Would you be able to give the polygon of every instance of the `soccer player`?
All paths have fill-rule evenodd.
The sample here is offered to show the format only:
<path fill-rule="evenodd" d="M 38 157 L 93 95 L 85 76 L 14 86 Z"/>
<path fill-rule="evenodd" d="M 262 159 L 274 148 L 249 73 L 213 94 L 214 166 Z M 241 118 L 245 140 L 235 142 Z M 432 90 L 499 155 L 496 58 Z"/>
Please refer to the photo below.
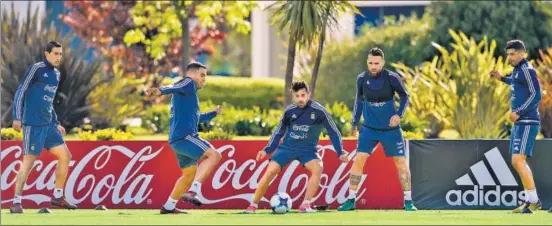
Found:
<path fill-rule="evenodd" d="M 373 152 L 377 144 L 381 142 L 383 146 L 386 156 L 392 157 L 399 173 L 399 177 L 404 194 L 404 209 L 408 211 L 415 211 L 417 210 L 412 201 L 411 192 L 410 171 L 406 163 L 403 138 L 400 126 L 400 121 L 408 104 L 408 93 L 401 78 L 396 73 L 382 68 L 385 66 L 384 52 L 378 48 L 374 48 L 369 51 L 367 60 L 368 70 L 358 75 L 356 83 L 357 88 L 352 121 L 352 133 L 354 134 L 362 113 L 364 120 L 360 130 L 357 147 L 357 151 L 350 174 L 349 195 L 348 200 L 337 209 L 340 211 L 348 211 L 356 209 L 355 200 L 362 173 L 366 160 Z M 398 110 L 396 110 L 394 97 L 395 93 L 399 93 L 400 103 Z"/>
<path fill-rule="evenodd" d="M 200 114 L 199 107 L 199 102 L 197 91 L 203 87 L 205 83 L 207 72 L 206 66 L 196 62 L 188 64 L 186 71 L 186 76 L 179 81 L 169 86 L 165 86 L 158 88 L 150 88 L 146 91 L 146 95 L 163 95 L 172 94 L 170 112 L 171 116 L 170 120 L 169 143 L 171 148 L 175 153 L 179 166 L 182 171 L 182 175 L 177 181 L 167 201 L 162 207 L 160 211 L 161 214 L 174 214 L 187 213 L 182 210 L 176 208 L 176 204 L 179 199 L 192 203 L 197 206 L 201 205 L 201 201 L 197 198 L 197 194 L 200 190 L 201 184 L 210 174 L 221 158 L 221 154 L 207 141 L 198 136 L 198 124 L 210 120 L 220 113 L 220 106 L 215 110 L 204 114 Z M 198 161 L 202 161 L 198 168 Z M 188 192 L 185 191 L 189 188 Z"/>
<path fill-rule="evenodd" d="M 267 146 L 257 154 L 256 159 L 258 161 L 262 160 L 267 155 L 274 154 L 271 158 L 267 169 L 260 181 L 253 197 L 250 205 L 243 213 L 251 214 L 255 213 L 259 202 L 266 191 L 270 183 L 281 170 L 284 167 L 293 160 L 298 160 L 311 174 L 307 187 L 304 200 L 299 209 L 300 212 L 307 213 L 312 213 L 317 211 L 311 208 L 311 202 L 318 188 L 323 168 L 323 164 L 320 157 L 317 153 L 316 146 L 318 143 L 320 134 L 323 126 L 327 130 L 333 145 L 340 160 L 345 163 L 348 161 L 347 154 L 342 148 L 341 135 L 336 125 L 327 111 L 322 105 L 315 101 L 310 99 L 310 93 L 308 85 L 303 81 L 292 83 L 292 89 L 295 101 L 295 103 L 290 105 L 285 109 L 280 122 L 273 134 Z M 281 137 L 285 135 L 283 144 L 279 145 Z"/>
<path fill-rule="evenodd" d="M 69 209 L 76 209 L 77 206 L 66 201 L 64 194 L 64 188 L 71 158 L 71 154 L 64 142 L 62 135 L 65 135 L 65 128 L 61 126 L 53 107 L 53 103 L 60 80 L 60 73 L 56 67 L 60 65 L 62 57 L 62 44 L 52 41 L 46 45 L 44 53 L 46 60 L 31 65 L 24 74 L 22 81 L 16 92 L 13 105 L 13 114 L 14 120 L 12 126 L 15 130 L 19 131 L 23 130 L 23 148 L 24 152 L 22 165 L 17 174 L 16 182 L 15 195 L 13 205 L 10 209 L 10 213 L 24 213 L 21 203 L 22 199 L 22 192 L 29 173 L 36 158 L 40 155 L 43 148 L 48 150 L 57 157 L 58 162 L 55 173 L 55 187 L 51 201 L 51 205 Z"/>
<path fill-rule="evenodd" d="M 498 71 L 494 70 L 490 73 L 490 76 L 511 86 L 511 111 L 508 119 L 514 123 L 510 138 L 510 152 L 512 155 L 512 163 L 522 181 L 525 191 L 527 199 L 517 208 L 512 211 L 515 213 L 531 213 L 543 206 L 539 199 L 537 193 L 531 170 L 526 161 L 527 157 L 531 157 L 535 139 L 540 129 L 540 115 L 538 110 L 541 99 L 541 94 L 539 82 L 535 71 L 532 65 L 525 59 L 526 51 L 523 41 L 519 40 L 512 40 L 507 42 L 505 49 L 509 63 L 514 67 L 513 73 L 505 77 L 501 76 Z"/>

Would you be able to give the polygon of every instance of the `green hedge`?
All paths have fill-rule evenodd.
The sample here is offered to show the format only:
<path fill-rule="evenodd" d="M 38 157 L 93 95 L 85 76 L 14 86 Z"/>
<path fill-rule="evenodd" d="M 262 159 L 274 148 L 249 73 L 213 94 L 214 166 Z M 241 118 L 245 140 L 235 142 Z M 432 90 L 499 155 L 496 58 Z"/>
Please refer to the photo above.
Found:
<path fill-rule="evenodd" d="M 208 76 L 207 75 L 206 85 L 198 92 L 200 101 L 210 100 L 214 103 L 219 104 L 225 103 L 240 108 L 250 108 L 257 106 L 263 109 L 279 109 L 283 107 L 284 103 L 284 82 L 282 79 L 274 78 L 267 78 L 257 79 L 242 77 Z M 166 79 L 164 84 L 169 84 L 182 78 L 175 78 L 174 80 Z"/>

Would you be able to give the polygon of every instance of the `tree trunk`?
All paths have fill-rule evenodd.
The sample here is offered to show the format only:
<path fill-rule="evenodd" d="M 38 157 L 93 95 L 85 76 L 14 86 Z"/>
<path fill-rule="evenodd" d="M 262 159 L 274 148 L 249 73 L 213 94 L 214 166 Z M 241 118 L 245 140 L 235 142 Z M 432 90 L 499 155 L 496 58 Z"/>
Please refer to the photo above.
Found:
<path fill-rule="evenodd" d="M 190 62 L 190 48 L 191 44 L 189 26 L 189 22 L 188 17 L 180 17 L 181 26 L 182 30 L 181 43 L 181 52 L 182 56 L 181 61 L 181 69 L 185 74 L 185 71 L 187 66 Z"/>
<path fill-rule="evenodd" d="M 310 86 L 311 92 L 311 98 L 315 98 L 315 93 L 316 83 L 323 54 L 324 45 L 326 36 L 326 29 L 329 18 L 330 9 L 329 5 L 325 13 L 326 13 L 324 19 L 324 23 L 320 36 L 318 48 L 314 66 L 312 73 Z"/>
<path fill-rule="evenodd" d="M 293 34 L 289 34 L 289 45 L 288 50 L 287 63 L 285 77 L 285 104 L 286 106 L 292 103 L 292 96 L 291 91 L 290 91 L 293 80 L 293 72 L 295 60 L 296 50 L 296 46 L 297 42 L 296 38 Z"/>

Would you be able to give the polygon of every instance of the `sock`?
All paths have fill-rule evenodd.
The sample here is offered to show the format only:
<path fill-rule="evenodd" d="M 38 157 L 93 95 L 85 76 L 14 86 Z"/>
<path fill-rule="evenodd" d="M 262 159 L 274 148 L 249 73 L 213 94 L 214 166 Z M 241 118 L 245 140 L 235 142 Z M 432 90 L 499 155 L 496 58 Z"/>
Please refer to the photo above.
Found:
<path fill-rule="evenodd" d="M 198 193 L 198 192 L 200 189 L 202 183 L 197 181 L 194 181 L 192 185 L 189 190 L 189 191 L 193 192 Z"/>
<path fill-rule="evenodd" d="M 53 194 L 54 198 L 57 198 L 55 199 L 63 197 L 63 189 L 60 189 L 56 188 L 55 190 L 54 188 L 54 192 Z"/>
<path fill-rule="evenodd" d="M 312 203 L 311 202 L 311 201 L 306 199 L 305 199 L 302 204 L 303 205 Z"/>
<path fill-rule="evenodd" d="M 412 199 L 411 195 L 411 191 L 404 191 L 404 200 L 407 201 L 411 201 Z"/>
<path fill-rule="evenodd" d="M 22 200 L 21 195 L 15 195 L 14 197 L 13 204 L 21 204 L 21 198 Z"/>
<path fill-rule="evenodd" d="M 356 199 L 356 190 L 349 189 L 349 197 L 347 198 L 352 199 Z"/>
<path fill-rule="evenodd" d="M 170 196 L 167 201 L 164 205 L 163 207 L 167 210 L 171 210 L 175 209 L 176 205 L 176 204 L 178 200 L 172 199 Z"/>
<path fill-rule="evenodd" d="M 531 202 L 532 203 L 537 203 L 539 200 L 536 189 L 532 189 L 534 190 L 527 190 L 526 193 L 527 197 L 527 201 Z"/>
<path fill-rule="evenodd" d="M 258 208 L 258 204 L 256 203 L 251 202 L 250 205 L 250 206 L 254 206 L 252 207 Z"/>

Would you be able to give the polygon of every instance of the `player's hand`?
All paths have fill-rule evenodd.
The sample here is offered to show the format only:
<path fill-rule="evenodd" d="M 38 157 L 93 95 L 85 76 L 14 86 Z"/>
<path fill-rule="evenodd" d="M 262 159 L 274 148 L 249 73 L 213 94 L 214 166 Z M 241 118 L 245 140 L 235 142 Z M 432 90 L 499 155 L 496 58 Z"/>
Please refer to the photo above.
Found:
<path fill-rule="evenodd" d="M 511 112 L 509 118 L 511 122 L 515 122 L 521 117 L 515 112 Z"/>
<path fill-rule="evenodd" d="M 57 129 L 63 137 L 64 136 L 66 135 L 66 131 L 64 127 L 60 125 L 59 126 L 58 124 Z"/>
<path fill-rule="evenodd" d="M 400 116 L 396 115 L 393 115 L 390 120 L 389 126 L 391 127 L 395 127 L 395 126 L 399 125 L 401 119 Z"/>
<path fill-rule="evenodd" d="M 347 163 L 349 161 L 348 157 L 348 153 L 346 151 L 342 151 L 344 152 L 339 156 L 340 161 L 344 162 L 342 163 Z"/>
<path fill-rule="evenodd" d="M 21 120 L 14 120 L 12 124 L 12 128 L 19 132 L 21 131 L 21 129 L 22 125 Z"/>
<path fill-rule="evenodd" d="M 350 129 L 350 133 L 351 135 L 356 137 L 357 135 L 357 130 L 356 126 L 352 126 L 351 131 Z"/>
<path fill-rule="evenodd" d="M 146 95 L 149 96 L 153 94 L 156 95 L 161 95 L 161 91 L 157 88 L 148 88 L 145 92 Z"/>
<path fill-rule="evenodd" d="M 491 75 L 489 76 L 498 80 L 500 80 L 502 76 L 500 74 L 497 70 L 492 70 L 489 75 Z"/>
<path fill-rule="evenodd" d="M 267 154 L 264 150 L 260 150 L 262 151 L 259 151 L 256 157 L 256 161 L 259 161 L 265 158 Z"/>
<path fill-rule="evenodd" d="M 215 110 L 218 116 L 219 114 L 220 116 L 220 114 L 222 111 L 220 104 L 219 106 L 218 104 Z"/>

